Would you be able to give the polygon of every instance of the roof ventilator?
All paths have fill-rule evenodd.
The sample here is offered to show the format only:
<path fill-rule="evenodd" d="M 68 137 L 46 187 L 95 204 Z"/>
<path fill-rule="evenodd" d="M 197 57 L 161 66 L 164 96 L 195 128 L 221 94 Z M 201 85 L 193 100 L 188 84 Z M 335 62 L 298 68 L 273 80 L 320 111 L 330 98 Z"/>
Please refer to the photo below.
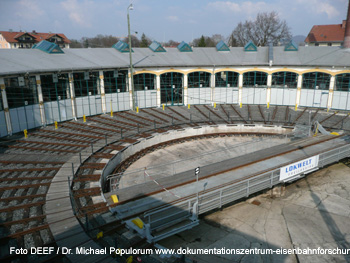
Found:
<path fill-rule="evenodd" d="M 162 45 L 161 47 L 161 44 L 156 41 L 153 41 L 149 47 L 153 52 L 166 52 L 166 51 Z"/>
<path fill-rule="evenodd" d="M 117 43 L 112 46 L 112 48 L 114 48 L 120 52 L 122 53 L 126 53 L 129 52 L 129 46 L 126 42 L 122 41 L 118 41 Z M 133 50 L 132 51 L 133 53 Z"/>
<path fill-rule="evenodd" d="M 57 44 L 44 40 L 38 43 L 33 45 L 32 49 L 38 49 L 47 53 L 52 54 L 64 54 L 64 53 L 60 47 Z"/>
<path fill-rule="evenodd" d="M 224 43 L 225 42 L 221 40 L 216 46 L 217 51 L 230 51 L 229 47 Z"/>
<path fill-rule="evenodd" d="M 180 52 L 190 52 L 194 51 L 192 49 L 186 42 L 182 41 L 177 47 Z"/>
<path fill-rule="evenodd" d="M 244 47 L 244 51 L 247 52 L 256 52 L 257 50 L 257 46 L 250 40 Z"/>

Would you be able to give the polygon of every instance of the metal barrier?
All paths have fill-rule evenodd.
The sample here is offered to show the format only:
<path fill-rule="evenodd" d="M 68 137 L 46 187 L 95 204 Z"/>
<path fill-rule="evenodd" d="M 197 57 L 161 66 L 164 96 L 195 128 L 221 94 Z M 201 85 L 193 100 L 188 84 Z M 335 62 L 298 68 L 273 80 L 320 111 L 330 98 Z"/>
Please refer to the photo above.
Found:
<path fill-rule="evenodd" d="M 162 227 L 168 227 L 182 220 L 188 219 L 195 221 L 194 217 L 197 217 L 197 215 L 205 213 L 214 209 L 220 208 L 224 205 L 238 200 L 247 197 L 252 194 L 273 187 L 273 186 L 281 183 L 280 178 L 280 168 L 279 168 L 261 174 L 206 193 L 199 196 L 197 205 L 197 198 L 194 197 L 182 202 L 174 204 L 171 204 L 158 210 L 154 209 L 153 211 L 144 213 L 144 218 L 150 227 L 150 232 L 155 231 Z M 333 163 L 350 156 L 350 145 L 345 145 L 320 154 L 318 168 L 322 168 L 326 165 Z M 156 241 L 169 236 L 173 234 L 174 229 L 159 236 L 154 237 Z M 190 224 L 188 224 L 186 229 L 190 228 Z"/>

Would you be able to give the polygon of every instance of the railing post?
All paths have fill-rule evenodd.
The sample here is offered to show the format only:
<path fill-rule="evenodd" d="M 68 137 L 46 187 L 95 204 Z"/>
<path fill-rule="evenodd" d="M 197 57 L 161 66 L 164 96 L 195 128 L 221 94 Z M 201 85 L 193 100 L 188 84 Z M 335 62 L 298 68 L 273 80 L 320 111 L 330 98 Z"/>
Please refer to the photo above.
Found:
<path fill-rule="evenodd" d="M 91 143 L 91 147 L 92 155 L 94 151 L 93 150 L 93 143 Z"/>
<path fill-rule="evenodd" d="M 273 172 L 271 172 L 270 179 L 271 184 L 270 188 L 274 187 L 273 186 Z"/>
<path fill-rule="evenodd" d="M 220 201 L 219 205 L 219 208 L 222 208 L 222 188 L 220 191 L 220 196 L 219 203 Z"/>
<path fill-rule="evenodd" d="M 246 197 L 250 196 L 249 195 L 249 180 L 247 180 L 247 190 Z"/>

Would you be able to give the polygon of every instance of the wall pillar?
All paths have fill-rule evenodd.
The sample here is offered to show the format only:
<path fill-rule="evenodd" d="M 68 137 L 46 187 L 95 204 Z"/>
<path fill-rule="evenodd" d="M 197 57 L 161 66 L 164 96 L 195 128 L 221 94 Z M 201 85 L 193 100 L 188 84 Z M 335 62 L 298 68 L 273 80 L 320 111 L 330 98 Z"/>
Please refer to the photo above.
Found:
<path fill-rule="evenodd" d="M 298 106 L 300 105 L 301 91 L 302 87 L 303 77 L 302 75 L 298 75 L 297 89 L 296 102 L 295 106 L 295 110 L 297 110 Z"/>
<path fill-rule="evenodd" d="M 184 101 L 184 105 L 188 105 L 188 75 L 186 74 L 185 73 L 183 78 L 184 86 L 184 93 L 183 97 Z"/>
<path fill-rule="evenodd" d="M 3 106 L 5 115 L 5 119 L 7 128 L 7 131 L 8 135 L 12 135 L 12 127 L 11 120 L 10 116 L 8 103 L 7 99 L 5 83 L 3 78 L 0 78 L 0 85 L 2 97 Z"/>
<path fill-rule="evenodd" d="M 99 71 L 100 87 L 101 100 L 102 104 L 101 107 L 102 105 L 102 112 L 105 114 L 107 112 L 106 101 L 105 90 L 104 79 L 104 75 L 103 71 Z"/>
<path fill-rule="evenodd" d="M 242 103 L 242 96 L 243 80 L 243 74 L 239 74 L 238 85 L 239 89 L 238 96 L 238 103 L 241 107 Z"/>
<path fill-rule="evenodd" d="M 72 108 L 73 117 L 76 121 L 77 119 L 77 113 L 76 108 L 75 93 L 74 82 L 73 73 L 68 73 L 69 79 L 70 94 L 71 98 Z"/>
<path fill-rule="evenodd" d="M 211 96 L 210 98 L 212 106 L 214 103 L 215 83 L 215 74 L 213 70 L 213 73 L 211 75 Z"/>
<path fill-rule="evenodd" d="M 160 90 L 161 88 L 160 75 L 156 75 L 156 93 L 157 103 L 157 107 L 160 107 L 161 105 L 161 90 Z"/>
<path fill-rule="evenodd" d="M 329 88 L 329 93 L 327 105 L 327 110 L 331 109 L 332 107 L 333 96 L 334 92 L 335 80 L 335 76 L 331 76 Z"/>
<path fill-rule="evenodd" d="M 267 91 L 266 104 L 269 109 L 271 98 L 271 92 L 272 80 L 272 76 L 270 73 L 267 78 Z"/>
<path fill-rule="evenodd" d="M 38 92 L 39 106 L 41 118 L 41 122 L 43 126 L 46 126 L 46 118 L 44 105 L 42 89 L 41 84 L 41 80 L 40 75 L 35 75 L 36 80 L 37 92 Z"/>

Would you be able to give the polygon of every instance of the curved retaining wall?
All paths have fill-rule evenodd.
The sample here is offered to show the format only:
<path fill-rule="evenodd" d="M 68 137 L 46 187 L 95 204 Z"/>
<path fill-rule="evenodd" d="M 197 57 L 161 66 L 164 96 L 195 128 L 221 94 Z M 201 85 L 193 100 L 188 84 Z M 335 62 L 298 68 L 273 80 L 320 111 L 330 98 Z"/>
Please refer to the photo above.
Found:
<path fill-rule="evenodd" d="M 124 144 L 125 148 L 120 151 L 112 158 L 109 161 L 105 166 L 102 173 L 101 180 L 101 185 L 105 185 L 107 176 L 111 174 L 118 165 L 125 160 L 138 152 L 155 145 L 169 141 L 188 137 L 214 134 L 227 133 L 250 134 L 248 133 L 272 134 L 286 134 L 290 133 L 293 127 L 284 126 L 262 125 L 256 125 L 252 124 L 246 125 L 240 124 L 242 125 L 220 125 L 199 127 L 189 128 L 177 130 L 173 130 L 162 133 L 154 133 L 149 137 L 140 139 L 136 142 L 132 144 Z"/>

